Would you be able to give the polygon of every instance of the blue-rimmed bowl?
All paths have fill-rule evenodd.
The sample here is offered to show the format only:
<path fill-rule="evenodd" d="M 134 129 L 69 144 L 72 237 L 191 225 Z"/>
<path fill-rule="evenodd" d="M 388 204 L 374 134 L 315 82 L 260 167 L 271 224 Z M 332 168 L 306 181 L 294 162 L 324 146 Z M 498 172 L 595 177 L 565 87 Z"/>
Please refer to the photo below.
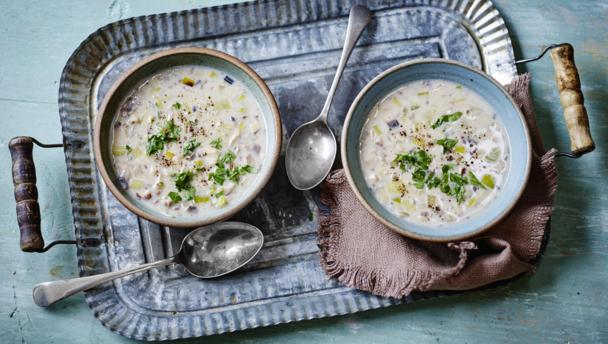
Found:
<path fill-rule="evenodd" d="M 398 233 L 408 237 L 421 240 L 443 242 L 459 240 L 478 235 L 499 221 L 508 214 L 522 194 L 529 175 L 531 160 L 531 142 L 527 125 L 521 110 L 502 86 L 487 74 L 457 62 L 440 59 L 426 59 L 399 64 L 385 71 L 368 83 L 357 96 L 350 108 L 345 121 L 341 143 L 341 155 L 348 182 L 358 198 L 368 211 L 380 221 Z M 493 201 L 484 209 L 476 211 L 468 219 L 452 224 L 445 224 L 440 227 L 432 225 L 422 225 L 397 216 L 386 209 L 375 197 L 364 179 L 359 153 L 361 133 L 369 113 L 376 104 L 398 88 L 411 82 L 428 79 L 443 79 L 461 84 L 476 92 L 492 105 L 506 130 L 511 157 L 505 183 Z"/>

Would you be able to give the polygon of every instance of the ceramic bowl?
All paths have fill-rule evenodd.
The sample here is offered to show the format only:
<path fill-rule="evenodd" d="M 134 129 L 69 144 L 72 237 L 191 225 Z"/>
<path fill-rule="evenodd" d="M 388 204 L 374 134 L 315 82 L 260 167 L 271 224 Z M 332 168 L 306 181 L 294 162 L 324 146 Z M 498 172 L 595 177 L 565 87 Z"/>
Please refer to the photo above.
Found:
<path fill-rule="evenodd" d="M 426 59 L 401 64 L 386 70 L 367 84 L 358 95 L 351 106 L 346 118 L 341 141 L 341 155 L 348 182 L 358 198 L 368 211 L 380 221 L 395 231 L 405 236 L 420 240 L 444 242 L 465 239 L 479 234 L 501 220 L 512 208 L 522 194 L 529 175 L 531 160 L 531 142 L 527 125 L 522 113 L 512 98 L 500 84 L 485 73 L 459 63 L 441 59 Z M 499 118 L 505 126 L 511 154 L 505 183 L 495 199 L 485 209 L 477 211 L 467 219 L 453 224 L 445 224 L 441 228 L 431 225 L 422 225 L 394 215 L 381 205 L 374 196 L 363 177 L 359 153 L 361 132 L 368 115 L 373 106 L 399 87 L 411 82 L 425 79 L 443 79 L 464 85 L 476 92 L 494 107 Z"/>
<path fill-rule="evenodd" d="M 115 197 L 132 212 L 150 221 L 163 225 L 175 227 L 197 227 L 223 220 L 233 215 L 254 199 L 271 177 L 279 157 L 281 144 L 281 124 L 280 115 L 274 97 L 263 80 L 247 65 L 233 56 L 212 49 L 198 48 L 174 48 L 151 55 L 123 73 L 106 94 L 96 118 L 93 138 L 96 163 L 104 182 Z M 266 147 L 265 158 L 253 182 L 249 185 L 241 198 L 220 209 L 195 215 L 172 217 L 152 209 L 136 198 L 128 194 L 120 185 L 112 164 L 111 151 L 111 133 L 113 120 L 125 98 L 137 87 L 162 70 L 182 65 L 192 65 L 194 64 L 207 66 L 225 72 L 249 89 L 260 105 L 266 130 Z"/>

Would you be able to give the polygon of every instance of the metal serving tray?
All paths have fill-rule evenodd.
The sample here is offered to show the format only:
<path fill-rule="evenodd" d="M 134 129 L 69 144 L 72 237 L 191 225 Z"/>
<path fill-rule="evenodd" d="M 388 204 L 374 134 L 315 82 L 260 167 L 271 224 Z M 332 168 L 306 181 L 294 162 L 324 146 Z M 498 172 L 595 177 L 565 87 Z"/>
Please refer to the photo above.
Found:
<path fill-rule="evenodd" d="M 286 138 L 300 123 L 310 120 L 319 113 L 337 64 L 344 36 L 349 8 L 356 2 L 347 0 L 289 1 L 272 0 L 125 19 L 103 27 L 87 38 L 71 56 L 63 72 L 59 94 L 59 105 L 78 248 L 78 262 L 81 275 L 90 275 L 119 269 L 169 256 L 175 253 L 185 232 L 179 229 L 165 228 L 136 217 L 115 200 L 98 176 L 91 150 L 92 123 L 105 92 L 123 71 L 146 55 L 175 46 L 204 46 L 224 51 L 246 61 L 267 81 L 279 104 Z M 298 192 L 289 185 L 282 159 L 270 183 L 256 200 L 235 218 L 256 225 L 264 232 L 266 243 L 257 259 L 238 273 L 216 280 L 202 280 L 189 276 L 182 267 L 169 267 L 117 280 L 87 293 L 86 300 L 104 326 L 126 337 L 148 340 L 160 340 L 202 336 L 302 320 L 357 312 L 439 295 L 435 293 L 415 294 L 403 300 L 382 298 L 342 286 L 326 277 L 319 263 L 316 231 L 318 224 L 317 192 Z M 336 95 L 330 118 L 331 127 L 338 135 L 349 105 L 362 86 L 381 71 L 404 60 L 427 57 L 442 57 L 457 60 L 483 69 L 502 83 L 509 82 L 516 72 L 511 42 L 503 20 L 489 0 L 439 1 L 367 1 L 367 6 L 374 11 L 375 19 L 363 35 L 349 62 Z"/>

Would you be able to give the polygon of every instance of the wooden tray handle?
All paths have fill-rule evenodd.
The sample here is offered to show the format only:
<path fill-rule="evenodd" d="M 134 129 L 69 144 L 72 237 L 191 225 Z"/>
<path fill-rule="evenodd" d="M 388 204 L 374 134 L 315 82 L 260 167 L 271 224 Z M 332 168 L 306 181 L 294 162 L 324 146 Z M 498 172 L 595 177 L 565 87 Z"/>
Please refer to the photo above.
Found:
<path fill-rule="evenodd" d="M 571 144 L 571 149 L 572 153 L 579 155 L 590 152 L 596 147 L 591 136 L 588 117 L 584 102 L 579 76 L 574 59 L 574 48 L 569 44 L 564 44 L 551 50 L 551 56 L 554 67 L 557 86 L 560 96 L 561 103 L 564 110 L 563 114 L 566 122 Z"/>
<path fill-rule="evenodd" d="M 20 136 L 12 139 L 9 143 L 9 148 L 12 160 L 12 171 L 16 204 L 17 219 L 20 231 L 20 246 L 22 251 L 29 252 L 40 250 L 44 248 L 44 241 L 41 232 L 41 221 L 40 210 L 38 202 L 38 193 L 36 185 L 36 176 L 35 167 L 33 159 L 33 141 L 31 137 Z"/>

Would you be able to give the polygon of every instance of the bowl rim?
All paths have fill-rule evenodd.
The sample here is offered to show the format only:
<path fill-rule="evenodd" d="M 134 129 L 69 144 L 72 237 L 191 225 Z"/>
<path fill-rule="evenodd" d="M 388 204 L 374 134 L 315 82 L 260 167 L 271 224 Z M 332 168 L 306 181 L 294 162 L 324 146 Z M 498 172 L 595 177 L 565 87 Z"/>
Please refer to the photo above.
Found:
<path fill-rule="evenodd" d="M 413 239 L 434 242 L 448 242 L 467 239 L 480 234 L 489 229 L 508 215 L 522 195 L 528 182 L 531 168 L 532 153 L 531 140 L 527 121 L 522 111 L 515 101 L 502 85 L 491 76 L 480 70 L 456 61 L 439 58 L 425 58 L 404 62 L 389 68 L 378 75 L 366 84 L 356 97 L 350 107 L 345 120 L 341 137 L 341 157 L 346 177 L 350 187 L 355 194 L 357 198 L 367 211 L 383 224 L 395 232 L 399 234 Z M 480 76 L 493 83 L 511 103 L 516 110 L 519 117 L 523 124 L 527 148 L 528 152 L 526 161 L 523 181 L 516 191 L 510 201 L 496 217 L 484 225 L 472 231 L 459 235 L 431 236 L 413 232 L 405 228 L 396 225 L 389 221 L 376 211 L 363 196 L 357 187 L 352 176 L 348 162 L 347 149 L 347 137 L 350 127 L 350 122 L 356 109 L 363 98 L 368 92 L 382 80 L 396 71 L 417 65 L 435 63 L 450 65 L 463 68 Z"/>
<path fill-rule="evenodd" d="M 104 182 L 113 195 L 129 210 L 139 216 L 157 224 L 180 228 L 193 228 L 211 224 L 231 217 L 251 202 L 261 191 L 269 181 L 275 170 L 280 154 L 282 139 L 282 128 L 280 114 L 275 98 L 262 78 L 248 65 L 234 56 L 214 49 L 195 47 L 180 47 L 178 48 L 171 48 L 153 54 L 143 59 L 121 74 L 108 90 L 97 112 L 93 132 L 93 145 L 95 162 Z M 171 56 L 184 54 L 206 55 L 221 59 L 233 65 L 244 72 L 253 79 L 264 95 L 273 117 L 275 129 L 274 147 L 266 159 L 271 159 L 270 165 L 248 197 L 239 199 L 237 206 L 227 212 L 203 219 L 195 219 L 180 220 L 181 217 L 171 218 L 158 216 L 137 206 L 122 194 L 121 190 L 111 179 L 102 158 L 101 149 L 101 126 L 105 121 L 114 119 L 114 114 L 107 114 L 106 108 L 120 86 L 134 73 L 149 63 Z"/>

